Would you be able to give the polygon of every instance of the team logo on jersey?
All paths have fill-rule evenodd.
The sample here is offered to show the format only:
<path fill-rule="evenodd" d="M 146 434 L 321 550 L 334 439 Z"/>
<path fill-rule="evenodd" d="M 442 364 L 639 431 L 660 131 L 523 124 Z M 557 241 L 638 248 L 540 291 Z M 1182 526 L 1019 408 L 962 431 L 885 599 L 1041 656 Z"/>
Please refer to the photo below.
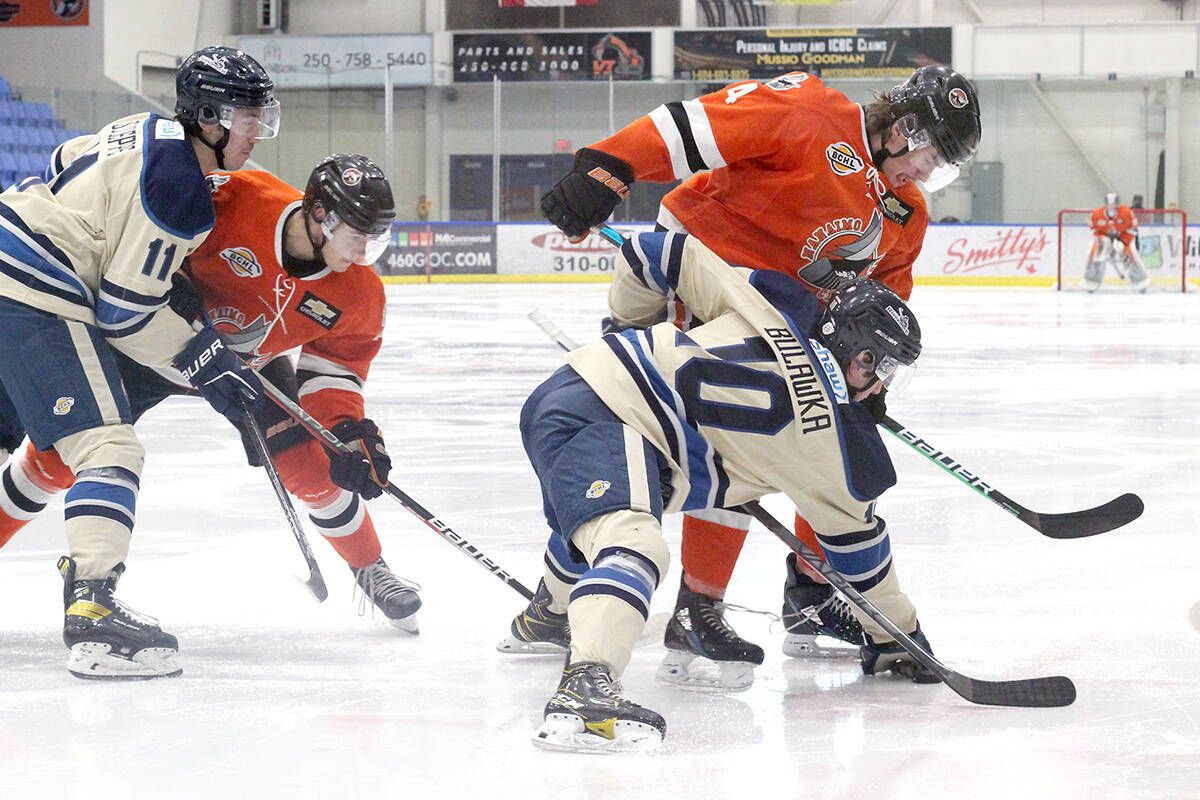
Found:
<path fill-rule="evenodd" d="M 71 411 L 75 403 L 75 398 L 68 396 L 58 397 L 52 409 L 54 415 L 59 416 L 65 416 Z"/>
<path fill-rule="evenodd" d="M 879 248 L 883 231 L 883 217 L 879 211 L 875 211 L 867 222 L 854 217 L 839 218 L 820 225 L 806 238 L 799 252 L 806 266 L 824 257 L 833 262 L 836 271 L 852 270 L 858 276 L 869 277 L 880 257 Z"/>
<path fill-rule="evenodd" d="M 262 275 L 263 270 L 252 251 L 245 247 L 231 247 L 220 251 L 219 255 L 225 261 L 236 276 L 244 278 L 254 278 Z"/>
<path fill-rule="evenodd" d="M 900 225 L 905 225 L 910 218 L 913 210 L 912 206 L 907 204 L 892 192 L 888 191 L 880 199 L 879 207 L 884 215 L 888 219 Z"/>
<path fill-rule="evenodd" d="M 905 313 L 904 309 L 898 309 L 890 305 L 885 308 L 887 312 L 893 319 L 901 329 L 906 336 L 910 333 L 910 324 L 908 316 Z"/>
<path fill-rule="evenodd" d="M 178 140 L 182 141 L 184 138 L 184 131 L 181 125 L 177 121 L 173 120 L 157 119 L 155 127 L 155 139 L 161 139 Z"/>
<path fill-rule="evenodd" d="M 950 90 L 948 97 L 949 102 L 954 108 L 961 109 L 967 106 L 969 100 L 967 94 L 963 89 L 957 87 Z"/>
<path fill-rule="evenodd" d="M 301 302 L 297 307 L 297 311 L 327 329 L 332 329 L 342 313 L 340 309 L 333 306 L 310 292 L 305 292 Z"/>
<path fill-rule="evenodd" d="M 591 485 L 585 494 L 587 499 L 595 499 L 604 495 L 607 490 L 611 487 L 611 482 L 604 480 L 596 480 Z"/>
<path fill-rule="evenodd" d="M 220 173 L 211 173 L 206 176 L 206 180 L 209 186 L 210 193 L 216 194 L 220 187 L 229 182 L 231 178 L 231 175 Z"/>
<path fill-rule="evenodd" d="M 341 179 L 344 185 L 349 186 L 357 186 L 361 181 L 363 177 L 362 171 L 355 167 L 349 167 L 341 173 Z"/>
<path fill-rule="evenodd" d="M 864 162 L 847 142 L 836 142 L 827 147 L 825 153 L 830 166 L 834 173 L 841 176 L 850 175 L 861 171 L 864 166 Z"/>
<path fill-rule="evenodd" d="M 776 91 L 783 91 L 799 87 L 805 81 L 809 78 L 809 74 L 805 72 L 792 72 L 769 81 L 765 82 L 765 86 Z"/>

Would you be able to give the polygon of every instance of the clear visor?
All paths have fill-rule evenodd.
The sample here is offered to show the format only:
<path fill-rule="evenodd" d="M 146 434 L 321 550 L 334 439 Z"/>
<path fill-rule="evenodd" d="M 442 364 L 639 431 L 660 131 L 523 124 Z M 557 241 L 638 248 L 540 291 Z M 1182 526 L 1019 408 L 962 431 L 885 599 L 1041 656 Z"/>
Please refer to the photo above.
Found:
<path fill-rule="evenodd" d="M 960 172 L 958 165 L 946 162 L 935 146 L 928 130 L 918 129 L 916 116 L 910 114 L 898 121 L 899 129 L 908 142 L 910 159 L 909 164 L 917 179 L 928 193 L 932 193 L 946 187 L 958 177 Z"/>
<path fill-rule="evenodd" d="M 893 393 L 902 391 L 912 379 L 916 369 L 915 364 L 907 365 L 890 356 L 883 356 L 877 365 L 873 364 L 868 353 L 864 352 L 855 357 L 854 362 L 857 367 L 867 374 L 873 373 L 888 391 Z"/>
<path fill-rule="evenodd" d="M 327 263 L 333 255 L 337 260 L 368 266 L 374 264 L 386 249 L 390 241 L 390 230 L 377 234 L 362 232 L 341 221 L 336 213 L 329 212 L 321 226 L 326 241 L 323 252 Z"/>
<path fill-rule="evenodd" d="M 246 138 L 261 139 L 275 138 L 278 134 L 280 121 L 280 106 L 277 100 L 272 100 L 268 105 L 260 107 L 221 105 L 219 123 L 233 134 L 238 134 Z"/>

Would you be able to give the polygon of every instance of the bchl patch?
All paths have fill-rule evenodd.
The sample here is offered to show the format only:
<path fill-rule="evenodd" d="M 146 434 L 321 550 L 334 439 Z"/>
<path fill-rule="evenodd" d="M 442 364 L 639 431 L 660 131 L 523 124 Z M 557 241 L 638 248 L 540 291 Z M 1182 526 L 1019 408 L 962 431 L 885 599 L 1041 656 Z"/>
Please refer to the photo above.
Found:
<path fill-rule="evenodd" d="M 236 276 L 244 278 L 254 278 L 262 275 L 263 270 L 252 251 L 245 247 L 231 247 L 220 251 L 219 255 L 225 261 Z"/>
<path fill-rule="evenodd" d="M 607 490 L 611 487 L 611 482 L 604 480 L 598 480 L 593 482 L 585 494 L 586 498 L 591 499 L 595 499 L 604 495 Z"/>
<path fill-rule="evenodd" d="M 298 312 L 319 324 L 326 329 L 332 329 L 341 315 L 342 311 L 310 292 L 306 292 L 297 308 Z"/>
<path fill-rule="evenodd" d="M 69 396 L 65 396 L 57 399 L 53 407 L 53 414 L 57 416 L 65 416 L 71 411 L 75 403 L 75 398 Z"/>
<path fill-rule="evenodd" d="M 843 176 L 858 173 L 864 168 L 864 162 L 847 142 L 835 142 L 826 148 L 825 154 L 831 168 L 835 174 Z"/>
<path fill-rule="evenodd" d="M 890 190 L 880 198 L 879 206 L 884 216 L 888 219 L 900 225 L 905 225 L 910 218 L 913 210 L 913 206 L 909 205 L 903 201 Z"/>

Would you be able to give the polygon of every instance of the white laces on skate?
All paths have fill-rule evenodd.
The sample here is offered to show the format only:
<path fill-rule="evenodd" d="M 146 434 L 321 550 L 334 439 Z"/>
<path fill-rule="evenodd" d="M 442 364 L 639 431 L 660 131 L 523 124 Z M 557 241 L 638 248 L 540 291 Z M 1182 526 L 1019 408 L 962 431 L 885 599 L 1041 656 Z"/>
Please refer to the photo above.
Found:
<path fill-rule="evenodd" d="M 379 603 L 385 603 L 393 597 L 406 592 L 419 592 L 422 587 L 418 583 L 402 578 L 377 562 L 355 571 L 355 587 L 352 592 L 352 601 L 357 600 L 359 616 L 365 616 L 369 607 L 373 619 Z"/>

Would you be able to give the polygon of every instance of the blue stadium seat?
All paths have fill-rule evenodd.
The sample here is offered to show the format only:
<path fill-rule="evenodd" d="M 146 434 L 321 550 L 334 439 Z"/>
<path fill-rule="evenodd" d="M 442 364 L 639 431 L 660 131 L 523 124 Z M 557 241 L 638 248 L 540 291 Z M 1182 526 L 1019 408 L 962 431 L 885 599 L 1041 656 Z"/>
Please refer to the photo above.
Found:
<path fill-rule="evenodd" d="M 18 172 L 21 168 L 14 153 L 6 151 L 0 151 L 0 172 Z"/>
<path fill-rule="evenodd" d="M 6 79 L 0 76 L 0 97 L 7 98 L 11 96 L 11 89 L 9 84 Z"/>
<path fill-rule="evenodd" d="M 47 162 L 43 161 L 40 157 L 31 152 L 26 152 L 17 155 L 18 164 L 21 166 L 22 177 L 37 174 L 42 174 L 45 170 Z"/>
<path fill-rule="evenodd" d="M 27 124 L 50 128 L 54 123 L 53 113 L 49 105 L 44 103 L 28 102 L 25 103 L 26 109 Z"/>
<path fill-rule="evenodd" d="M 15 128 L 6 123 L 0 123 L 0 149 L 11 150 L 16 146 L 18 140 Z"/>
<path fill-rule="evenodd" d="M 50 127 L 41 127 L 36 129 L 38 144 L 43 148 L 52 148 L 56 146 L 58 142 L 57 135 L 55 129 Z"/>

